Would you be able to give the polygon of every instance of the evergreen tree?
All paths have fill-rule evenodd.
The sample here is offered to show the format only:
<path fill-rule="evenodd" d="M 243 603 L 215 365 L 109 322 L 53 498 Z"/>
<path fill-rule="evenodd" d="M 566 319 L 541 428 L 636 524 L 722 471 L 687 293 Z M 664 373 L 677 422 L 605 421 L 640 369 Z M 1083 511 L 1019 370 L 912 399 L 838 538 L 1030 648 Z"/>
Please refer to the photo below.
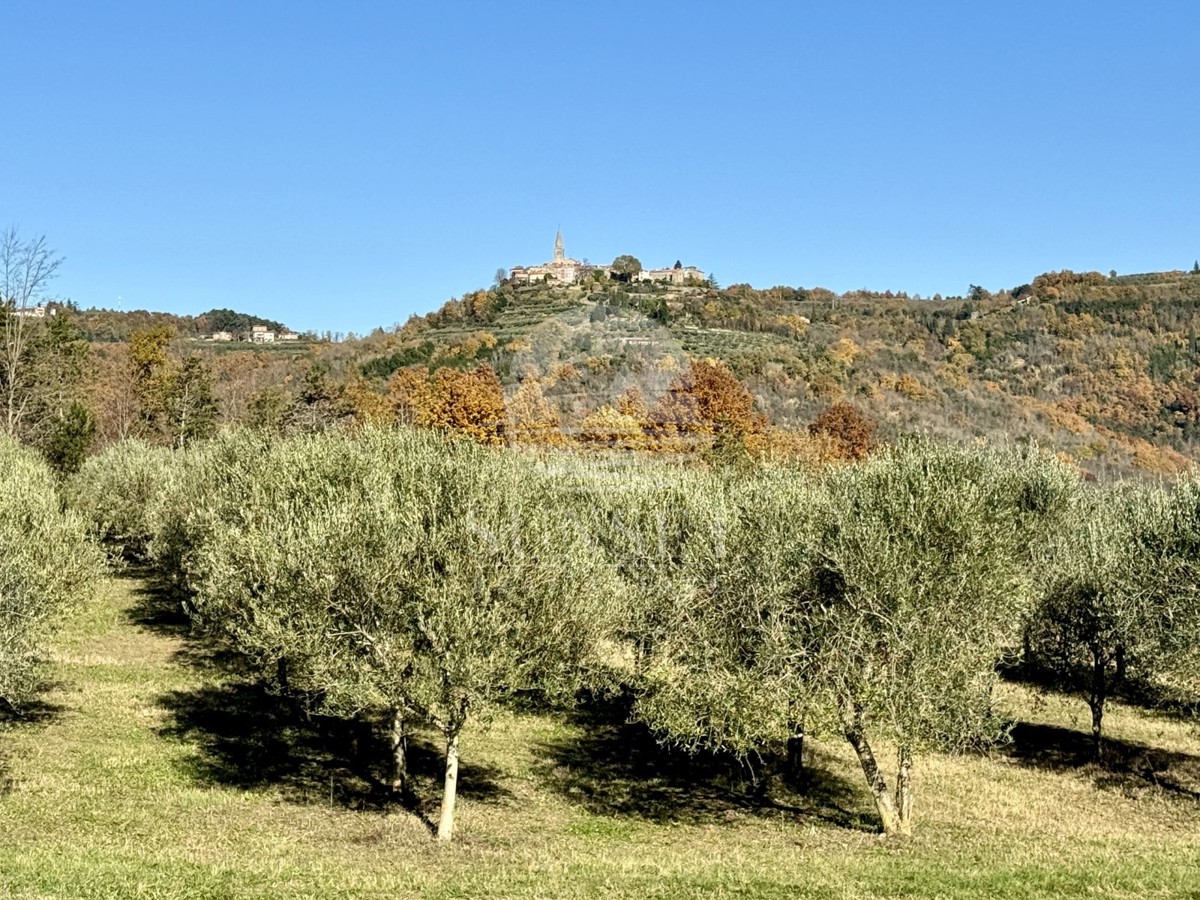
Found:
<path fill-rule="evenodd" d="M 165 398 L 169 432 L 172 442 L 183 448 L 197 440 L 212 436 L 216 429 L 218 406 L 212 390 L 212 377 L 207 367 L 198 356 L 189 356 L 170 381 Z"/>

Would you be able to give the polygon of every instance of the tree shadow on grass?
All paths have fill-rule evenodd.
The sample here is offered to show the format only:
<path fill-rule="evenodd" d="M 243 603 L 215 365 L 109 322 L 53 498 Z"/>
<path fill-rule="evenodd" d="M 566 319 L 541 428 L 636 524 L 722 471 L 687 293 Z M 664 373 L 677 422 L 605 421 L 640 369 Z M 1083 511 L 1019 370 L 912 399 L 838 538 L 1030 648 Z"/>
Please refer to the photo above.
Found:
<path fill-rule="evenodd" d="M 126 618 L 131 624 L 164 636 L 183 638 L 191 634 L 191 624 L 183 605 L 185 593 L 157 574 L 153 568 L 127 566 L 119 571 L 117 577 L 134 582 L 133 595 L 135 602 L 126 612 Z"/>
<path fill-rule="evenodd" d="M 818 751 L 806 749 L 802 791 L 792 779 L 781 776 L 782 761 L 774 756 L 758 758 L 749 763 L 730 754 L 710 752 L 691 753 L 660 744 L 645 725 L 631 721 L 631 697 L 621 696 L 605 700 L 591 699 L 568 717 L 582 732 L 581 736 L 543 743 L 535 748 L 545 780 L 562 795 L 598 815 L 638 818 L 658 822 L 716 823 L 743 815 L 777 816 L 781 814 L 814 819 L 857 830 L 876 831 L 879 823 L 868 813 L 858 808 L 860 797 L 856 788 L 827 768 L 827 759 Z"/>
<path fill-rule="evenodd" d="M 1011 729 L 1011 743 L 1007 749 L 1008 756 L 1023 765 L 1054 771 L 1075 771 L 1091 778 L 1096 787 L 1133 794 L 1152 788 L 1187 799 L 1200 800 L 1200 756 L 1110 737 L 1104 737 L 1101 760 L 1093 759 L 1092 734 L 1051 724 L 1020 722 Z"/>
<path fill-rule="evenodd" d="M 136 582 L 132 592 L 134 603 L 126 612 L 127 621 L 132 625 L 160 636 L 174 639 L 180 642 L 175 654 L 176 660 L 195 667 L 213 666 L 224 671 L 236 671 L 250 675 L 250 669 L 243 656 L 219 636 L 205 632 L 196 628 L 187 612 L 188 595 L 184 590 L 162 577 L 152 568 L 127 567 L 119 575 Z"/>
<path fill-rule="evenodd" d="M 275 790 L 288 802 L 328 804 L 353 809 L 384 811 L 398 805 L 421 817 L 429 828 L 439 802 L 444 762 L 438 747 L 421 736 L 408 738 L 408 790 L 398 798 L 391 789 L 387 769 L 389 758 L 381 722 L 307 714 L 299 703 L 271 692 L 263 683 L 240 681 L 169 693 L 157 701 L 169 712 L 170 720 L 160 733 L 193 746 L 196 751 L 183 762 L 188 775 L 198 782 L 251 790 Z M 466 764 L 460 768 L 459 795 L 478 801 L 495 801 L 509 796 L 497 783 L 497 770 Z"/>
<path fill-rule="evenodd" d="M 46 700 L 45 695 L 64 688 L 63 682 L 47 681 L 40 684 L 34 697 L 15 707 L 6 700 L 0 700 L 0 797 L 7 796 L 15 790 L 16 785 L 7 748 L 6 734 L 20 730 L 44 728 L 58 719 L 67 710 L 64 705 Z"/>
<path fill-rule="evenodd" d="M 1126 676 L 1119 679 L 1113 678 L 1108 685 L 1109 698 L 1137 708 L 1151 715 L 1183 721 L 1200 721 L 1200 697 L 1193 692 L 1186 691 L 1139 678 Z M 1044 692 L 1051 692 L 1073 697 L 1080 697 L 1090 685 L 1092 676 L 1091 669 L 1081 669 L 1067 674 L 1033 663 L 1020 662 L 1000 668 L 1003 679 L 1031 687 Z"/>
<path fill-rule="evenodd" d="M 1138 707 L 1152 714 L 1174 719 L 1196 722 L 1200 720 L 1200 698 L 1193 693 L 1184 691 L 1138 679 L 1125 679 L 1115 687 L 1113 697 L 1129 705 Z"/>
<path fill-rule="evenodd" d="M 431 830 L 441 794 L 444 760 L 438 747 L 420 735 L 408 739 L 408 776 L 406 790 L 399 796 L 391 789 L 389 775 L 390 751 L 383 737 L 385 723 L 368 718 L 350 719 L 314 714 L 299 699 L 264 681 L 249 660 L 221 637 L 196 629 L 186 611 L 187 595 L 149 569 L 129 568 L 122 574 L 138 582 L 127 618 L 132 625 L 179 641 L 175 661 L 218 676 L 216 682 L 194 690 L 170 692 L 157 700 L 171 718 L 159 733 L 196 747 L 184 764 L 189 775 L 199 783 L 222 785 L 247 790 L 274 790 L 291 803 L 326 803 L 346 808 L 384 811 L 400 806 L 417 815 Z M 510 796 L 497 782 L 498 770 L 466 762 L 460 765 L 458 795 L 486 803 Z"/>
<path fill-rule="evenodd" d="M 66 682 L 54 681 L 41 681 L 33 697 L 17 706 L 4 699 L 0 699 L 0 729 L 11 728 L 44 726 L 58 718 L 63 714 L 66 708 L 63 704 L 52 702 L 46 699 L 46 695 L 56 691 L 68 690 Z"/>

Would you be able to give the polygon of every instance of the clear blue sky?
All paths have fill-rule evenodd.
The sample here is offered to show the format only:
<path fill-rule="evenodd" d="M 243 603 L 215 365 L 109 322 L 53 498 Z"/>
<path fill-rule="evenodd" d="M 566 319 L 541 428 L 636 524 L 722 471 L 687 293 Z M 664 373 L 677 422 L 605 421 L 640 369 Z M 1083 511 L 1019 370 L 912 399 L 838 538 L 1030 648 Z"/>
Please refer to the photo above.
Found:
<path fill-rule="evenodd" d="M 491 281 L 496 268 L 545 261 L 561 224 L 569 255 L 601 263 L 630 252 L 649 266 L 695 264 L 727 283 L 963 293 L 972 282 L 993 289 L 1017 285 L 1050 268 L 1140 271 L 1189 266 L 1200 254 L 1200 2 L 1036 2 L 440 3 L 374 2 L 75 2 L 4 0 L 3 138 L 0 142 L 0 222 L 47 238 L 67 258 L 54 291 L 81 304 L 195 313 L 216 306 L 255 312 L 306 329 L 361 332 L 398 322 Z"/>

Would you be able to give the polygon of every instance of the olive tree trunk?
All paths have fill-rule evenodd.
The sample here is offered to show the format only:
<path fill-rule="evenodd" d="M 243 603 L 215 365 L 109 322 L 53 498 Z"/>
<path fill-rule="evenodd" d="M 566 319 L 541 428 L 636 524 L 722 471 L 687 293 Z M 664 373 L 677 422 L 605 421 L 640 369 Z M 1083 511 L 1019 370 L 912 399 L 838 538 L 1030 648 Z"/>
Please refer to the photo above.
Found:
<path fill-rule="evenodd" d="M 802 728 L 797 728 L 786 740 L 786 760 L 787 774 L 793 785 L 799 789 L 803 790 L 805 777 L 804 764 L 804 750 L 805 736 Z"/>
<path fill-rule="evenodd" d="M 910 822 L 903 816 L 904 806 L 898 806 L 879 767 L 866 735 L 861 709 L 854 704 L 844 718 L 845 737 L 856 752 L 869 789 L 875 801 L 885 835 L 905 835 L 910 833 Z M 909 790 L 908 769 L 903 769 L 898 778 L 898 785 L 902 784 L 905 792 Z"/>
<path fill-rule="evenodd" d="M 396 709 L 392 711 L 390 733 L 391 763 L 392 768 L 391 783 L 391 789 L 394 794 L 399 794 L 403 792 L 406 784 L 407 774 L 407 739 L 403 715 L 401 710 Z"/>
<path fill-rule="evenodd" d="M 1094 652 L 1093 657 L 1093 668 L 1091 685 L 1088 696 L 1088 702 L 1092 715 L 1092 743 L 1093 759 L 1099 761 L 1102 757 L 1102 725 L 1107 692 L 1107 681 L 1106 672 L 1108 661 L 1107 656 L 1101 652 Z"/>
<path fill-rule="evenodd" d="M 898 762 L 896 796 L 900 829 L 902 833 L 907 834 L 911 833 L 912 793 L 911 783 L 912 755 L 911 747 L 902 744 L 898 750 Z"/>
<path fill-rule="evenodd" d="M 281 656 L 276 663 L 276 677 L 281 695 L 288 696 L 290 692 L 289 669 L 287 658 Z"/>
<path fill-rule="evenodd" d="M 447 842 L 452 839 L 453 833 L 458 774 L 458 733 L 454 732 L 448 736 L 445 760 L 445 774 L 443 794 L 439 823 L 437 833 L 437 840 Z"/>

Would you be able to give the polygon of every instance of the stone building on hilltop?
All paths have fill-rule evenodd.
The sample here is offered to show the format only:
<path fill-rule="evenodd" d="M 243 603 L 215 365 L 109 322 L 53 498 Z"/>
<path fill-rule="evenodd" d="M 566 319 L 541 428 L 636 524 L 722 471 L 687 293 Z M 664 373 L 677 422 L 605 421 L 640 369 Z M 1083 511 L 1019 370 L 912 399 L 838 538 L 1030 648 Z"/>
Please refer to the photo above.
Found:
<path fill-rule="evenodd" d="M 636 280 L 643 282 L 666 282 L 679 285 L 685 285 L 692 281 L 701 282 L 705 280 L 704 272 L 693 266 L 680 266 L 675 268 L 644 270 L 636 275 Z"/>
<path fill-rule="evenodd" d="M 598 266 L 570 258 L 565 255 L 563 238 L 560 230 L 556 234 L 553 259 L 548 262 L 531 266 L 515 266 L 510 270 L 509 281 L 517 286 L 541 283 L 564 285 L 574 285 L 596 271 L 610 276 L 613 271 L 611 266 Z M 644 282 L 668 282 L 674 284 L 686 284 L 691 280 L 704 281 L 704 273 L 693 266 L 675 268 L 643 270 L 635 279 Z"/>
<path fill-rule="evenodd" d="M 586 275 L 597 270 L 607 270 L 608 267 L 592 266 L 577 260 L 566 257 L 561 231 L 557 231 L 554 247 L 554 255 L 551 261 L 539 265 L 513 267 L 510 272 L 510 280 L 515 284 L 547 283 L 568 285 L 577 283 Z"/>

